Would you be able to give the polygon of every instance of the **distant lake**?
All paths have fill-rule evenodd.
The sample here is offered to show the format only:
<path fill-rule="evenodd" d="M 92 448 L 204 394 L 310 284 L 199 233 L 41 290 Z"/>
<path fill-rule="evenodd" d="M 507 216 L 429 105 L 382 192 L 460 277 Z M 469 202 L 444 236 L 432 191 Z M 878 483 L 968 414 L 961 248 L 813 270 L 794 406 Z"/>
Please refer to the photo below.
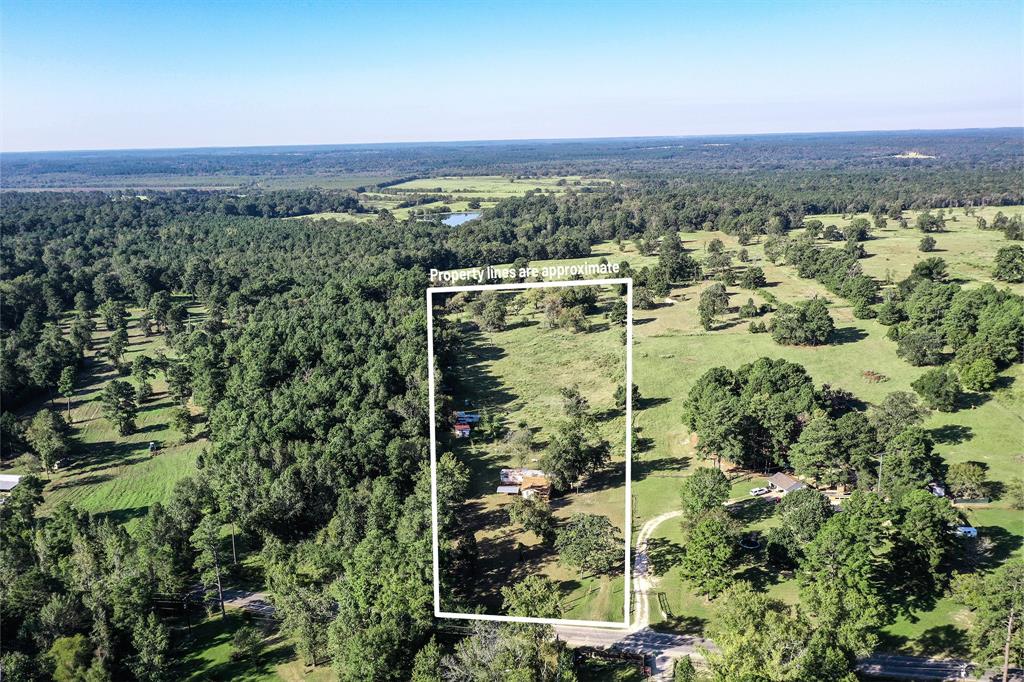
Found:
<path fill-rule="evenodd" d="M 481 212 L 477 211 L 471 211 L 469 212 L 458 212 L 447 215 L 442 221 L 443 224 L 450 226 L 457 226 L 478 218 L 481 216 Z"/>

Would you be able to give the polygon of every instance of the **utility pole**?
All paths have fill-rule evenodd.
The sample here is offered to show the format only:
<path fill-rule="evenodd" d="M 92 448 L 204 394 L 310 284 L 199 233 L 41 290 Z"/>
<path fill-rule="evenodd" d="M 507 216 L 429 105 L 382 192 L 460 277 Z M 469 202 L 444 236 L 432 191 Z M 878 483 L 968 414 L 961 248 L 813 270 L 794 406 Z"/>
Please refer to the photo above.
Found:
<path fill-rule="evenodd" d="M 1002 675 L 1003 682 L 1008 682 L 1009 678 L 1009 662 L 1011 641 L 1013 637 L 1013 629 L 1015 612 L 1015 608 L 1011 606 L 1008 619 L 1007 632 L 1004 648 L 1003 677 Z"/>
<path fill-rule="evenodd" d="M 884 452 L 879 453 L 878 480 L 876 486 L 876 491 L 880 496 L 882 493 L 882 476 L 883 470 Z"/>

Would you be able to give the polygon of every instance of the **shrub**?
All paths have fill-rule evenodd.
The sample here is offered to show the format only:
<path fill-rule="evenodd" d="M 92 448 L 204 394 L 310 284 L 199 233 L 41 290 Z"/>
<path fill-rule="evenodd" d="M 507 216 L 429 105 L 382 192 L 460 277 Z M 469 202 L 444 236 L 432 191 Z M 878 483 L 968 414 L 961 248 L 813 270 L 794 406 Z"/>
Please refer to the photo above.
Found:
<path fill-rule="evenodd" d="M 935 365 L 940 363 L 942 358 L 943 340 L 938 334 L 929 330 L 908 332 L 898 340 L 897 355 L 915 366 Z"/>
<path fill-rule="evenodd" d="M 892 326 L 906 319 L 906 314 L 900 305 L 890 300 L 883 303 L 878 307 L 877 314 L 877 318 L 880 323 L 886 326 Z"/>
<path fill-rule="evenodd" d="M 920 252 L 933 252 L 936 246 L 936 241 L 933 237 L 929 236 L 925 236 L 920 240 L 918 248 Z"/>
<path fill-rule="evenodd" d="M 946 476 L 946 482 L 955 497 L 962 498 L 979 498 L 985 495 L 985 468 L 977 462 L 960 462 L 951 465 Z"/>
<path fill-rule="evenodd" d="M 1017 245 L 1011 245 L 999 249 L 995 258 L 995 266 L 993 272 L 994 278 L 998 280 L 1015 283 L 1019 283 L 1024 282 L 1024 247 Z"/>
<path fill-rule="evenodd" d="M 739 316 L 742 318 L 752 318 L 758 316 L 760 310 L 754 302 L 752 298 L 748 298 L 747 302 L 740 307 L 739 312 Z"/>
<path fill-rule="evenodd" d="M 231 648 L 231 658 L 234 660 L 251 660 L 258 656 L 263 646 L 263 633 L 257 628 L 250 625 L 246 625 L 237 629 L 232 637 Z"/>
<path fill-rule="evenodd" d="M 869 305 L 861 304 L 855 307 L 853 311 L 855 318 L 860 319 L 874 319 L 877 315 L 875 309 Z"/>
<path fill-rule="evenodd" d="M 803 304 L 780 306 L 769 327 L 773 338 L 777 343 L 788 345 L 821 345 L 826 343 L 834 330 L 834 323 L 823 300 L 816 298 Z"/>
<path fill-rule="evenodd" d="M 961 390 L 960 383 L 955 374 L 944 368 L 935 368 L 926 372 L 911 384 L 914 389 L 922 398 L 928 406 L 939 411 L 948 412 L 954 411 L 956 402 Z"/>
<path fill-rule="evenodd" d="M 740 280 L 740 284 L 743 288 L 750 289 L 756 289 L 764 287 L 767 282 L 762 268 L 754 266 L 746 269 L 743 273 Z"/>
<path fill-rule="evenodd" d="M 986 391 L 991 389 L 997 378 L 997 368 L 994 361 L 986 357 L 981 357 L 963 366 L 958 375 L 964 388 L 971 391 Z"/>

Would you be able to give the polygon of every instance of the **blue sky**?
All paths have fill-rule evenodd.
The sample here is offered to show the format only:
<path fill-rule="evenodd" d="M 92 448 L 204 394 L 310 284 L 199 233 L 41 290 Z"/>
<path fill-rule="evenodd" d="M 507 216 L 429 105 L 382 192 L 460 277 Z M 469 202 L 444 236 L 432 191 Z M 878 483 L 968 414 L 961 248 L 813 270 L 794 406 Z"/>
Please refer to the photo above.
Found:
<path fill-rule="evenodd" d="M 1019 2 L 628 2 L 373 2 L 73 2 L 0 0 L 0 147 L 5 151 L 616 136 L 1014 126 L 1024 124 L 1024 3 Z"/>

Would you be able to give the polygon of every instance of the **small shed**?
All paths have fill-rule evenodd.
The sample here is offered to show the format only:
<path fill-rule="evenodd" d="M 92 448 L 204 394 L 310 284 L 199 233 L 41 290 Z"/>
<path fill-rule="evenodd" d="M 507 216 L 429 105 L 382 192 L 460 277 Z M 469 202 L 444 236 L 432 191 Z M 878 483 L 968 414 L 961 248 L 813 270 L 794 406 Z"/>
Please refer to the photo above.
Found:
<path fill-rule="evenodd" d="M 521 485 L 521 493 L 524 498 L 530 499 L 534 497 L 547 501 L 550 496 L 550 481 L 545 475 L 538 476 L 533 475 L 531 476 L 524 476 Z"/>
<path fill-rule="evenodd" d="M 499 485 L 496 492 L 499 494 L 503 494 L 516 495 L 520 493 L 520 487 L 512 485 Z"/>
<path fill-rule="evenodd" d="M 464 411 L 455 411 L 455 417 L 457 422 L 470 424 L 473 423 L 477 423 L 482 419 L 479 413 Z"/>
<path fill-rule="evenodd" d="M 794 491 L 802 489 L 806 487 L 804 483 L 793 477 L 787 474 L 779 472 L 766 479 L 770 488 L 777 490 L 784 495 Z"/>
<path fill-rule="evenodd" d="M 0 493 L 8 493 L 18 485 L 22 477 L 21 475 L 3 474 L 0 477 Z"/>
<path fill-rule="evenodd" d="M 464 423 L 458 423 L 454 425 L 454 431 L 456 438 L 465 438 L 469 437 L 471 429 L 469 425 Z"/>

